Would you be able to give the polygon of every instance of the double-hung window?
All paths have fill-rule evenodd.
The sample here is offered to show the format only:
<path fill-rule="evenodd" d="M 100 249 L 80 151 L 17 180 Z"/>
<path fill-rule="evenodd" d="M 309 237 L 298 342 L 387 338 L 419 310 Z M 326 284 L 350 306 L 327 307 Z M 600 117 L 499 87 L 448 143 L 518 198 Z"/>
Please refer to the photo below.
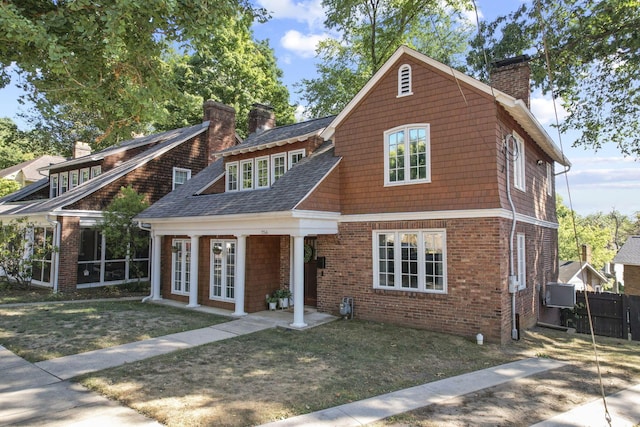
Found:
<path fill-rule="evenodd" d="M 446 256 L 446 230 L 395 230 L 393 231 L 377 231 L 373 232 L 374 288 L 415 292 L 442 293 L 447 293 Z"/>
<path fill-rule="evenodd" d="M 255 160 L 255 170 L 256 179 L 255 188 L 257 189 L 268 188 L 270 185 L 269 172 L 270 174 L 269 165 L 269 157 L 267 156 L 265 157 L 260 157 Z"/>
<path fill-rule="evenodd" d="M 211 240 L 211 247 L 210 284 L 210 299 L 219 300 L 234 300 L 235 296 L 236 258 L 236 240 Z"/>
<path fill-rule="evenodd" d="M 514 132 L 513 134 L 514 140 L 514 149 L 512 154 L 513 158 L 514 187 L 522 191 L 526 191 L 525 176 L 525 146 L 523 138 Z"/>
<path fill-rule="evenodd" d="M 289 169 L 291 168 L 297 163 L 305 156 L 305 152 L 304 149 L 300 149 L 302 150 L 297 150 L 288 152 L 288 160 L 289 166 L 288 164 Z"/>
<path fill-rule="evenodd" d="M 236 162 L 226 164 L 226 175 L 227 191 L 236 191 L 239 189 L 238 184 L 239 184 L 238 179 L 238 163 Z"/>
<path fill-rule="evenodd" d="M 60 196 L 68 191 L 69 179 L 68 172 L 63 172 L 65 173 L 60 173 Z"/>
<path fill-rule="evenodd" d="M 189 239 L 173 239 L 172 244 L 172 294 L 188 295 L 190 288 L 190 268 L 191 244 Z"/>
<path fill-rule="evenodd" d="M 80 170 L 79 183 L 82 184 L 90 180 L 90 172 L 89 168 L 84 168 Z"/>
<path fill-rule="evenodd" d="M 57 197 L 59 193 L 59 189 L 58 185 L 59 181 L 59 177 L 58 174 L 54 174 L 50 176 L 50 197 L 52 198 Z"/>
<path fill-rule="evenodd" d="M 69 189 L 71 189 L 78 186 L 79 182 L 79 177 L 78 170 L 75 170 L 70 172 L 70 176 Z"/>
<path fill-rule="evenodd" d="M 91 178 L 94 178 L 100 175 L 101 173 L 101 167 L 102 166 L 99 165 L 91 167 L 90 174 L 91 174 Z"/>
<path fill-rule="evenodd" d="M 175 189 L 180 186 L 186 183 L 191 177 L 191 170 L 189 169 L 174 167 L 173 170 L 173 185 L 172 189 L 176 190 Z"/>
<path fill-rule="evenodd" d="M 287 158 L 286 153 L 281 153 L 277 154 L 273 154 L 271 157 L 271 171 L 272 183 L 276 181 L 280 178 L 285 174 L 287 170 L 286 161 Z"/>
<path fill-rule="evenodd" d="M 245 160 L 240 162 L 240 169 L 241 177 L 240 182 L 241 186 L 240 190 L 249 190 L 253 189 L 253 160 L 251 159 L 249 160 Z"/>
<path fill-rule="evenodd" d="M 431 182 L 430 158 L 430 129 L 429 124 L 413 124 L 390 129 L 384 133 L 385 181 L 385 186 L 394 185 Z"/>

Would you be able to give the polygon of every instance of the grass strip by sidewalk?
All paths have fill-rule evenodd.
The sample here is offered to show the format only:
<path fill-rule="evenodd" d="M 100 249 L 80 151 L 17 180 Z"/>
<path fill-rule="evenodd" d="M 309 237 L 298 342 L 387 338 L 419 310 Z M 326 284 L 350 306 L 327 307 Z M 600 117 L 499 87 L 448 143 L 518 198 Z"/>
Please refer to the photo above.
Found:
<path fill-rule="evenodd" d="M 21 357 L 31 362 L 35 362 L 123 344 L 226 322 L 228 318 L 161 305 L 143 304 L 138 301 L 114 301 L 104 302 L 63 303 L 16 307 L 0 307 L 0 344 Z"/>

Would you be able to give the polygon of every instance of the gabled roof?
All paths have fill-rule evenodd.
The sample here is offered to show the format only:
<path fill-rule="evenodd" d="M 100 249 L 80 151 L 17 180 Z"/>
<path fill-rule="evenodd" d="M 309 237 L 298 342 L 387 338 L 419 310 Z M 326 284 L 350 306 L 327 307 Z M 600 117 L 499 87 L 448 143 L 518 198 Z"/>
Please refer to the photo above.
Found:
<path fill-rule="evenodd" d="M 206 131 L 210 122 L 205 122 L 201 124 L 147 137 L 148 138 L 154 137 L 158 144 L 124 162 L 120 165 L 76 187 L 57 197 L 33 202 L 26 204 L 16 204 L 15 208 L 2 212 L 3 215 L 23 215 L 47 213 L 64 208 L 78 201 L 120 178 L 130 172 L 154 159 L 186 141 Z M 16 201 L 15 197 L 8 200 L 0 200 L 0 204 Z"/>
<path fill-rule="evenodd" d="M 62 162 L 66 160 L 65 158 L 61 156 L 44 155 L 37 158 L 23 162 L 5 169 L 0 170 L 0 178 L 3 178 L 14 173 L 22 171 L 25 178 L 25 180 L 34 182 L 42 179 L 43 175 L 38 172 L 39 169 L 50 166 L 50 165 Z"/>
<path fill-rule="evenodd" d="M 190 217 L 210 217 L 228 215 L 291 211 L 328 175 L 339 162 L 340 158 L 334 157 L 333 145 L 329 140 L 309 156 L 301 160 L 268 189 L 226 192 L 217 194 L 196 194 L 205 186 L 224 174 L 224 164 L 222 159 L 216 161 L 182 186 L 164 197 L 137 216 L 136 219 L 143 221 L 155 220 L 168 221 Z"/>
<path fill-rule="evenodd" d="M 561 283 L 570 283 L 571 279 L 577 278 L 584 281 L 582 277 L 580 277 L 582 271 L 586 269 L 589 270 L 599 278 L 602 282 L 606 283 L 608 280 L 604 275 L 604 274 L 595 269 L 591 264 L 583 262 L 573 261 L 560 261 L 558 280 Z"/>
<path fill-rule="evenodd" d="M 321 134 L 326 139 L 332 138 L 335 130 L 342 122 L 403 55 L 408 55 L 442 72 L 483 92 L 492 97 L 509 112 L 542 149 L 555 161 L 564 166 L 569 166 L 570 162 L 564 155 L 530 111 L 522 100 L 517 99 L 452 68 L 406 46 L 401 46 L 385 63 Z"/>
<path fill-rule="evenodd" d="M 612 263 L 628 265 L 640 266 L 640 236 L 630 236 L 614 258 Z"/>
<path fill-rule="evenodd" d="M 216 155 L 228 156 L 265 149 L 305 140 L 313 136 L 318 136 L 326 126 L 328 126 L 336 116 L 329 116 L 324 118 L 314 119 L 289 125 L 281 126 L 250 134 L 241 144 L 216 153 Z"/>

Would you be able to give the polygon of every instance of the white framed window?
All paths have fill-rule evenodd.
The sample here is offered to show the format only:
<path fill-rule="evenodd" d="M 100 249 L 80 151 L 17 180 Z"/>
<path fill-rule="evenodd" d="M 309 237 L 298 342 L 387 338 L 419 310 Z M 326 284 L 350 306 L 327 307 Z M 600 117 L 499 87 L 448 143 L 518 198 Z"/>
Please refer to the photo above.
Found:
<path fill-rule="evenodd" d="M 79 184 L 85 183 L 85 182 L 89 181 L 90 177 L 90 169 L 88 168 L 82 168 L 80 171 L 79 180 Z"/>
<path fill-rule="evenodd" d="M 517 271 L 518 285 L 518 289 L 521 290 L 526 288 L 526 251 L 525 244 L 526 238 L 525 234 L 517 233 Z"/>
<path fill-rule="evenodd" d="M 191 246 L 190 239 L 172 239 L 172 276 L 171 280 L 172 286 L 172 293 L 182 295 L 188 295 L 190 288 L 190 268 Z"/>
<path fill-rule="evenodd" d="M 60 185 L 59 187 L 60 191 L 60 195 L 61 195 L 67 192 L 69 188 L 69 179 L 68 172 L 64 172 L 59 174 L 60 178 Z"/>
<path fill-rule="evenodd" d="M 90 178 L 94 178 L 100 175 L 101 173 L 101 167 L 102 166 L 99 165 L 91 167 L 90 172 Z"/>
<path fill-rule="evenodd" d="M 513 134 L 514 140 L 513 166 L 514 180 L 514 187 L 522 191 L 526 191 L 525 176 L 525 146 L 523 138 L 514 132 Z"/>
<path fill-rule="evenodd" d="M 548 197 L 553 195 L 553 178 L 554 180 L 553 171 L 553 165 L 547 161 L 546 166 L 546 187 Z"/>
<path fill-rule="evenodd" d="M 429 229 L 427 230 L 401 230 L 373 231 L 374 288 L 415 292 L 436 293 L 447 293 L 446 231 L 441 229 Z"/>
<path fill-rule="evenodd" d="M 70 172 L 70 176 L 69 189 L 71 189 L 77 187 L 79 184 L 79 174 L 78 170 L 75 170 Z"/>
<path fill-rule="evenodd" d="M 226 181 L 227 191 L 238 191 L 238 162 L 230 162 L 232 163 L 227 163 L 226 168 Z"/>
<path fill-rule="evenodd" d="M 173 167 L 173 185 L 172 189 L 176 190 L 175 189 L 180 186 L 186 183 L 191 177 L 191 170 L 189 169 L 181 168 L 177 167 Z"/>
<path fill-rule="evenodd" d="M 298 162 L 303 158 L 305 157 L 305 150 L 303 149 L 299 149 L 301 150 L 296 150 L 288 152 L 288 169 L 290 169 Z"/>
<path fill-rule="evenodd" d="M 413 94 L 412 89 L 412 77 L 411 66 L 407 64 L 403 64 L 398 71 L 398 97 L 408 96 Z"/>
<path fill-rule="evenodd" d="M 255 163 L 255 189 L 268 188 L 270 185 L 270 178 L 269 155 L 268 156 L 256 158 Z"/>
<path fill-rule="evenodd" d="M 59 192 L 59 178 L 58 174 L 52 174 L 50 177 L 50 198 L 53 198 L 58 196 Z"/>
<path fill-rule="evenodd" d="M 249 190 L 253 189 L 253 160 L 251 159 L 249 160 L 244 160 L 240 162 L 240 168 L 241 176 L 240 183 L 241 185 L 240 190 Z"/>
<path fill-rule="evenodd" d="M 412 124 L 391 129 L 384 133 L 385 181 L 385 186 L 431 182 L 430 159 L 430 124 Z"/>
<path fill-rule="evenodd" d="M 271 156 L 271 173 L 272 183 L 276 181 L 280 178 L 285 174 L 287 170 L 286 161 L 287 158 L 286 153 L 278 153 L 280 154 L 275 154 Z"/>
<path fill-rule="evenodd" d="M 210 240 L 211 255 L 210 268 L 210 299 L 215 300 L 233 301 L 235 297 L 236 257 L 236 240 Z"/>

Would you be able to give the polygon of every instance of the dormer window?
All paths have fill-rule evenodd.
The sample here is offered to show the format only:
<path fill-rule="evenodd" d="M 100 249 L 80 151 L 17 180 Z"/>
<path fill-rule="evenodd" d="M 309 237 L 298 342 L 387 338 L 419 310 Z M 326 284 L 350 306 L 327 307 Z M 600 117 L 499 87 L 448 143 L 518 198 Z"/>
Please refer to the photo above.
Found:
<path fill-rule="evenodd" d="M 91 176 L 91 178 L 94 178 L 100 175 L 101 173 L 101 167 L 102 166 L 99 165 L 91 167 L 91 172 L 90 170 Z"/>
<path fill-rule="evenodd" d="M 60 195 L 61 195 L 67 192 L 68 190 L 69 181 L 68 172 L 63 172 L 65 173 L 60 173 Z"/>
<path fill-rule="evenodd" d="M 398 72 L 398 97 L 408 96 L 413 94 L 412 89 L 412 79 L 411 66 L 407 64 L 403 64 L 400 68 Z"/>
<path fill-rule="evenodd" d="M 253 189 L 253 160 L 240 161 L 241 175 L 241 190 L 249 190 Z"/>
<path fill-rule="evenodd" d="M 178 187 L 186 183 L 191 177 L 191 170 L 182 168 L 174 167 L 173 170 L 173 188 L 174 190 Z"/>
<path fill-rule="evenodd" d="M 305 154 L 305 150 L 295 150 L 297 151 L 292 151 L 288 153 L 289 155 L 289 169 L 292 167 L 297 163 L 303 158 Z"/>
<path fill-rule="evenodd" d="M 58 174 L 54 174 L 50 176 L 50 198 L 54 198 L 58 196 Z"/>
<path fill-rule="evenodd" d="M 239 163 L 235 162 L 227 164 L 226 169 L 226 173 L 227 191 L 238 191 L 238 164 Z"/>
<path fill-rule="evenodd" d="M 264 189 L 268 188 L 285 174 L 292 167 L 305 157 L 306 153 L 304 149 L 295 150 L 257 157 L 255 158 L 236 161 L 226 163 L 226 192 Z"/>

